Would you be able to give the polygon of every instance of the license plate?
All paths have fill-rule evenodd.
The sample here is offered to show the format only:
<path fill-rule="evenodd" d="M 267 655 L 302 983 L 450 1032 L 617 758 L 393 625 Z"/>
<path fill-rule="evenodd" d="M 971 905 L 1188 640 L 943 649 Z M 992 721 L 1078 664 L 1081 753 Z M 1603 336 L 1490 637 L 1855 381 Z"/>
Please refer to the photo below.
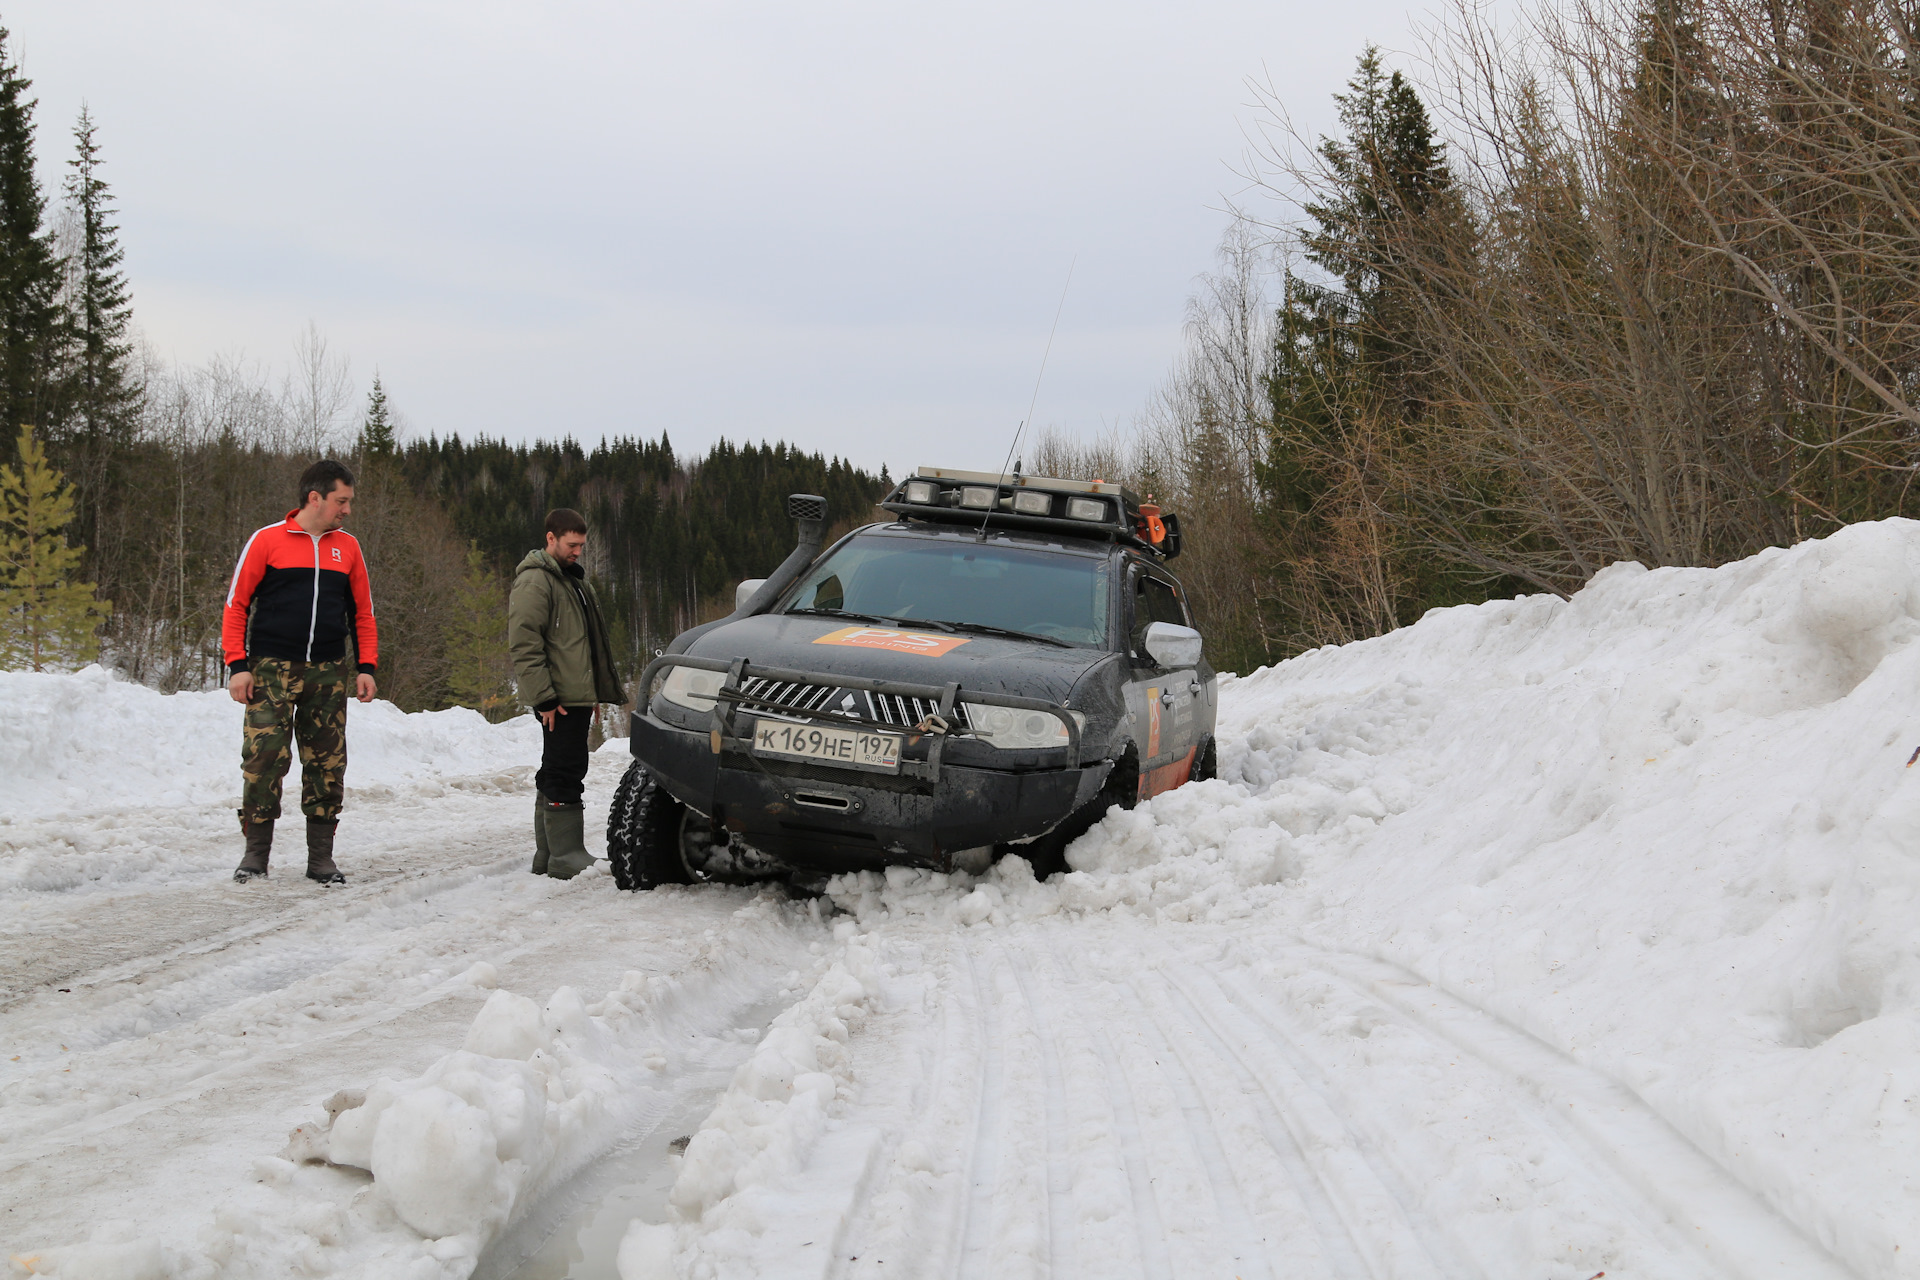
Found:
<path fill-rule="evenodd" d="M 895 773 L 899 771 L 901 736 L 819 724 L 807 724 L 758 719 L 755 723 L 752 749 L 757 754 L 838 764 L 854 768 Z"/>

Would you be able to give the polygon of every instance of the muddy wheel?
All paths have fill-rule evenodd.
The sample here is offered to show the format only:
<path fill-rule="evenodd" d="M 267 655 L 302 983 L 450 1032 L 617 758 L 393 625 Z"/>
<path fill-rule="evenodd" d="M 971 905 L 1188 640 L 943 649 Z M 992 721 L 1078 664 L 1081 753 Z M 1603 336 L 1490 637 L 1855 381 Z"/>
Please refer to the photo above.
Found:
<path fill-rule="evenodd" d="M 682 855 L 682 830 L 691 811 L 667 793 L 639 761 L 635 761 L 622 779 L 609 812 L 607 849 L 613 877 L 620 890 L 635 891 L 671 883 L 685 884 L 693 881 Z"/>
<path fill-rule="evenodd" d="M 1217 749 L 1215 740 L 1211 735 L 1202 740 L 1189 775 L 1189 781 L 1195 782 L 1211 780 L 1217 777 Z"/>

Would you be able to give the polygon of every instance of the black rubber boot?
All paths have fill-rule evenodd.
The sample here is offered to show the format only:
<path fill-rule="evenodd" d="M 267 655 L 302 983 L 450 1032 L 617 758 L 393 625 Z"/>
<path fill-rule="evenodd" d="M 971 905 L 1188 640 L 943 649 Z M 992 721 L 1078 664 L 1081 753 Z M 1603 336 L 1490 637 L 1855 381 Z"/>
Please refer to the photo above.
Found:
<path fill-rule="evenodd" d="M 584 847 L 584 810 L 582 805 L 548 804 L 543 818 L 549 847 L 549 859 L 546 872 L 550 877 L 564 880 L 572 878 L 591 865 L 593 860 Z"/>
<path fill-rule="evenodd" d="M 548 806 L 546 798 L 536 790 L 534 818 L 534 830 L 535 852 L 531 867 L 531 873 L 537 875 L 547 875 L 550 854 L 550 850 L 545 819 Z"/>
<path fill-rule="evenodd" d="M 333 859 L 333 847 L 338 820 L 309 817 L 307 823 L 308 865 L 306 877 L 323 885 L 338 885 L 346 883 L 346 878 L 337 868 Z"/>
<path fill-rule="evenodd" d="M 235 882 L 244 884 L 256 878 L 263 879 L 268 877 L 268 867 L 274 827 L 274 819 L 249 823 L 243 816 L 241 823 L 245 839 L 245 851 L 242 861 L 233 873 Z"/>

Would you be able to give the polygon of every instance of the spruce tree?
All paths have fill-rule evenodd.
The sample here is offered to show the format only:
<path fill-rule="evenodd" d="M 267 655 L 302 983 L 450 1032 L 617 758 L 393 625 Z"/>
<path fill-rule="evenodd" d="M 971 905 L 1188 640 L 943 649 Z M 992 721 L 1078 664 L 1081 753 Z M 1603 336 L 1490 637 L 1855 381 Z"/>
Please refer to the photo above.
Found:
<path fill-rule="evenodd" d="M 511 717 L 516 711 L 507 643 L 507 598 L 499 576 L 491 570 L 477 544 L 469 543 L 465 573 L 456 594 L 454 617 L 446 632 L 448 686 L 455 704 L 478 710 L 495 723 Z"/>
<path fill-rule="evenodd" d="M 67 324 L 71 338 L 65 405 L 70 432 L 86 441 L 120 441 L 130 430 L 137 393 L 129 372 L 131 309 L 109 185 L 99 177 L 101 159 L 95 124 L 84 105 L 74 130 L 76 150 L 65 185 L 65 197 L 74 215 L 76 240 L 68 267 Z"/>
<path fill-rule="evenodd" d="M 0 668 L 42 671 L 49 665 L 82 665 L 98 656 L 98 630 L 112 606 L 97 599 L 94 584 L 74 580 L 85 548 L 69 546 L 61 533 L 73 516 L 73 494 L 58 472 L 46 462 L 45 449 L 25 427 L 18 440 L 19 468 L 0 466 Z"/>
<path fill-rule="evenodd" d="M 357 453 L 363 461 L 384 461 L 392 458 L 396 450 L 396 437 L 391 421 L 388 399 L 376 371 L 369 397 L 368 409 L 357 443 Z"/>
<path fill-rule="evenodd" d="M 11 426 L 48 425 L 49 375 L 58 350 L 61 327 L 58 302 L 61 268 L 50 232 L 43 229 L 44 202 L 34 163 L 33 113 L 37 102 L 27 96 L 32 82 L 22 75 L 8 48 L 9 33 L 0 27 L 0 422 Z"/>

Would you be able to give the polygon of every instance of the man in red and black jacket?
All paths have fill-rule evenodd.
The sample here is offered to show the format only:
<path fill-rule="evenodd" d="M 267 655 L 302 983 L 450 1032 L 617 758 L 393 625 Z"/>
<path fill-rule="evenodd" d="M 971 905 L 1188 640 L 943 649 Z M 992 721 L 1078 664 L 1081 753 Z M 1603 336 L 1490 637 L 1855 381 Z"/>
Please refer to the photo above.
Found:
<path fill-rule="evenodd" d="M 373 700 L 378 657 L 377 634 L 367 572 L 357 540 L 339 528 L 351 510 L 354 476 L 343 464 L 322 459 L 300 476 L 301 507 L 251 535 L 241 553 L 223 615 L 223 647 L 232 698 L 246 705 L 243 757 L 243 804 L 239 812 L 246 852 L 233 878 L 240 883 L 267 876 L 274 822 L 280 816 L 282 783 L 297 739 L 302 766 L 301 806 L 307 820 L 308 877 L 326 886 L 346 882 L 333 860 L 334 838 L 342 805 L 346 759 L 345 726 L 349 689 L 363 703 Z"/>

